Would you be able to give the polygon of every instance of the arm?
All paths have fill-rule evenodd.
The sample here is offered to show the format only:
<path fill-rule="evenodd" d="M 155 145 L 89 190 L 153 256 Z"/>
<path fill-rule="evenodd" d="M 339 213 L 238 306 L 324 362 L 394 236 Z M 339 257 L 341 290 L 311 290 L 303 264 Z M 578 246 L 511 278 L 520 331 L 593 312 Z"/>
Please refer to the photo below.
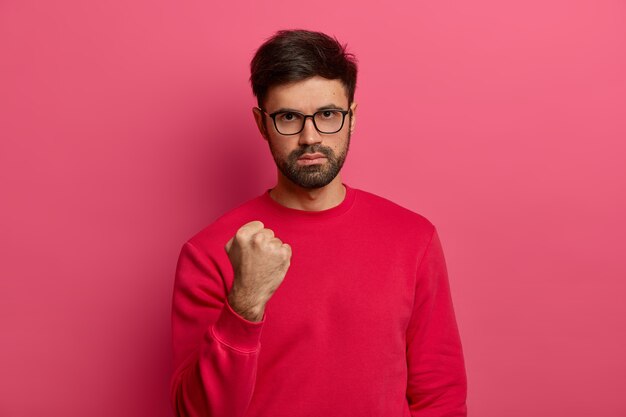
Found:
<path fill-rule="evenodd" d="M 228 303 L 225 284 L 214 261 L 188 242 L 183 245 L 177 264 L 172 303 L 172 339 L 174 362 L 174 370 L 170 383 L 171 403 L 176 417 L 238 417 L 243 416 L 249 404 L 255 385 L 260 336 L 265 317 L 259 322 L 248 321 L 236 313 Z"/>
<path fill-rule="evenodd" d="M 462 348 L 451 297 L 445 260 L 437 231 L 433 229 L 431 240 L 418 267 L 414 308 L 407 330 L 407 359 L 408 373 L 407 396 L 412 417 L 467 417 L 466 404 L 467 381 Z"/>

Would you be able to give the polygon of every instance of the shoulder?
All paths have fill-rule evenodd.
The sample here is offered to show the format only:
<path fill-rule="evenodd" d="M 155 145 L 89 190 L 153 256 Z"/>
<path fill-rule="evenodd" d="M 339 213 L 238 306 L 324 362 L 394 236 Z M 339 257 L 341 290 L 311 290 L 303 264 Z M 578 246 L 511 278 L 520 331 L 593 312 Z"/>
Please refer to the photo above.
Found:
<path fill-rule="evenodd" d="M 401 227 L 406 230 L 408 228 L 412 229 L 421 233 L 432 233 L 435 227 L 431 221 L 422 214 L 401 205 L 385 197 L 361 189 L 357 189 L 357 197 L 363 213 L 367 213 L 371 219 L 376 222 L 381 222 L 388 227 L 393 226 Z"/>
<path fill-rule="evenodd" d="M 413 259 L 420 259 L 427 249 L 436 233 L 436 227 L 430 220 L 421 213 L 397 203 L 386 197 L 362 190 L 357 190 L 357 200 L 360 208 L 359 212 L 363 217 L 359 220 L 367 224 L 368 228 L 380 242 L 393 248 L 399 253 L 405 253 Z"/>

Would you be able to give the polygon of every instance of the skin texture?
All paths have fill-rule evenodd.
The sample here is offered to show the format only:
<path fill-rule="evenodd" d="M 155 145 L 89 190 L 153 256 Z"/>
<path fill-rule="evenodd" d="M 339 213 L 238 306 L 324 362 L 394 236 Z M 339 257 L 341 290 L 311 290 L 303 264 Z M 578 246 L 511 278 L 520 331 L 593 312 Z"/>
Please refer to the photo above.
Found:
<path fill-rule="evenodd" d="M 334 134 L 321 134 L 315 128 L 311 119 L 307 119 L 303 131 L 296 135 L 284 136 L 276 131 L 271 118 L 254 107 L 253 112 L 257 126 L 261 135 L 268 143 L 272 155 L 277 166 L 277 183 L 270 193 L 271 197 L 284 206 L 301 210 L 316 211 L 327 209 L 336 206 L 343 200 L 345 193 L 339 172 L 347 155 L 351 133 L 355 128 L 357 103 L 351 104 L 352 116 L 347 116 L 342 130 Z M 285 108 L 296 110 L 305 114 L 312 114 L 322 107 L 331 104 L 343 109 L 348 109 L 348 100 L 345 89 L 340 80 L 330 80 L 316 76 L 302 81 L 271 87 L 262 106 L 269 113 Z M 297 158 L 303 154 L 316 152 L 324 153 L 328 158 L 320 165 L 304 166 L 297 164 Z"/>
<path fill-rule="evenodd" d="M 282 282 L 290 264 L 291 254 L 291 247 L 276 237 L 271 229 L 265 228 L 263 222 L 254 220 L 243 225 L 227 243 L 225 248 L 234 271 L 234 282 L 228 297 L 229 303 L 234 310 L 243 317 L 251 321 L 260 321 L 263 316 L 265 305 Z"/>
<path fill-rule="evenodd" d="M 347 114 L 343 128 L 335 134 L 322 134 L 317 131 L 311 119 L 307 119 L 303 130 L 299 134 L 285 136 L 277 132 L 271 119 L 257 108 L 253 108 L 254 117 L 262 137 L 267 141 L 277 167 L 277 183 L 269 195 L 283 206 L 301 210 L 314 211 L 329 209 L 341 203 L 346 195 L 339 173 L 347 156 L 351 134 L 354 129 L 356 118 L 356 103 L 351 103 L 352 116 Z M 241 226 L 233 237 L 226 243 L 225 248 L 234 271 L 234 282 L 227 299 L 234 311 L 249 321 L 262 321 L 266 304 L 283 281 L 290 264 L 292 248 L 278 238 L 271 229 L 265 228 L 261 221 L 255 220 Z M 345 89 L 339 80 L 331 80 L 316 76 L 305 80 L 273 87 L 269 89 L 263 108 L 269 113 L 282 109 L 289 109 L 311 115 L 323 107 L 329 105 L 346 110 L 349 104 Z M 323 153 L 327 158 L 320 164 L 307 166 L 297 162 L 300 155 L 316 153 Z"/>

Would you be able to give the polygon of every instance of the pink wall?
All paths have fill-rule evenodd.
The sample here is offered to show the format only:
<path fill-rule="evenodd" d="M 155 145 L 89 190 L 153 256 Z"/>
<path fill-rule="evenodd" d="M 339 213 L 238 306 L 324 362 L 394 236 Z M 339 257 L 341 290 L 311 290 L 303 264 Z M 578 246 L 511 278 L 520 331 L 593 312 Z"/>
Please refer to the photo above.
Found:
<path fill-rule="evenodd" d="M 353 186 L 375 192 L 428 217 L 438 227 L 444 245 L 467 364 L 471 415 L 478 417 L 625 417 L 626 361 L 626 265 L 624 254 L 626 231 L 626 4 L 620 0 L 581 0 L 386 2 L 383 9 L 355 0 L 297 3 L 285 1 L 239 2 L 64 1 L 48 2 L 5 0 L 0 3 L 0 238 L 0 415 L 10 417 L 37 416 L 170 416 L 167 390 L 170 368 L 170 300 L 175 265 L 182 242 L 223 212 L 272 186 L 276 175 L 269 151 L 254 129 L 247 66 L 255 48 L 276 29 L 300 27 L 326 31 L 347 42 L 360 61 L 358 122 L 343 178 Z"/>

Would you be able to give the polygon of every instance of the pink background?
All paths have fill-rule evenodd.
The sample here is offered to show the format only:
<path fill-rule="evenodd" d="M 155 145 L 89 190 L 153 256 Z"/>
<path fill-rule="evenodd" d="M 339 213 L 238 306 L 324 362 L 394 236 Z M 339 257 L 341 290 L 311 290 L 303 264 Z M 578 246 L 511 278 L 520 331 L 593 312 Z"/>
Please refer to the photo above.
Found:
<path fill-rule="evenodd" d="M 171 416 L 167 386 L 170 373 L 170 305 L 175 263 L 183 242 L 227 210 L 273 186 L 276 173 L 269 151 L 254 128 L 248 64 L 256 47 L 277 29 L 300 27 L 327 32 L 346 42 L 360 61 L 358 121 L 343 176 L 349 184 L 378 194 L 426 216 L 438 227 L 444 247 L 467 362 L 470 415 L 478 417 L 551 417 L 626 416 L 626 264 L 624 255 L 626 232 L 626 3 L 620 0 L 581 0 L 386 2 L 380 7 L 353 0 L 300 3 L 291 1 L 234 2 L 78 1 L 41 2 L 4 0 L 0 4 L 0 273 L 0 416 Z"/>

